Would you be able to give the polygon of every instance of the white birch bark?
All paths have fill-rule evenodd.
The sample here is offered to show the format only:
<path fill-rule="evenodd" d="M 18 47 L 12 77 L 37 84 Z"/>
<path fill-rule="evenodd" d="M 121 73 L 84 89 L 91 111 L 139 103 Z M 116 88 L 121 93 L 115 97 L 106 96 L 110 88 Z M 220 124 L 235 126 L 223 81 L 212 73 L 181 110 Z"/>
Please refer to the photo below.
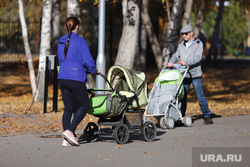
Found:
<path fill-rule="evenodd" d="M 144 24 L 146 28 L 148 37 L 153 51 L 154 55 L 158 70 L 160 71 L 160 70 L 162 66 L 162 53 L 161 48 L 156 35 L 154 31 L 153 26 L 150 19 L 149 13 L 147 7 L 148 0 L 143 0 L 142 9 L 142 11 L 141 16 Z"/>
<path fill-rule="evenodd" d="M 202 26 L 204 19 L 206 4 L 206 0 L 201 0 L 201 4 L 199 8 L 198 15 L 197 13 L 197 18 L 194 30 L 194 37 L 198 38 L 197 37 L 199 36 L 200 30 Z"/>
<path fill-rule="evenodd" d="M 41 43 L 40 47 L 39 66 L 39 72 L 38 76 L 39 80 L 38 87 L 38 95 L 35 99 L 35 101 L 43 102 L 42 101 L 44 100 L 44 93 L 45 75 L 45 69 L 40 68 L 41 62 L 44 62 L 45 64 L 45 56 L 51 54 L 51 45 L 50 47 L 51 41 L 51 22 L 52 4 L 52 0 L 43 0 L 43 12 L 42 16 L 41 35 Z"/>
<path fill-rule="evenodd" d="M 51 45 L 52 49 L 52 54 L 56 55 L 57 53 L 58 41 L 60 37 L 60 20 L 61 12 L 60 8 L 61 4 L 61 0 L 53 0 L 53 5 L 52 9 L 53 7 L 52 14 L 52 38 L 51 36 L 52 40 L 52 47 Z"/>
<path fill-rule="evenodd" d="M 33 63 L 32 56 L 28 39 L 28 36 L 27 27 L 24 15 L 23 6 L 23 0 L 18 0 L 19 8 L 19 14 L 22 30 L 23 41 L 28 65 L 30 78 L 31 87 L 33 96 L 35 95 L 36 87 L 35 73 Z"/>
<path fill-rule="evenodd" d="M 184 26 L 188 24 L 192 24 L 190 23 L 191 11 L 192 13 L 193 0 L 187 0 L 186 2 L 184 16 L 183 14 L 182 26 Z"/>
<path fill-rule="evenodd" d="M 166 67 L 171 55 L 176 51 L 177 47 L 177 45 L 179 41 L 181 25 L 182 14 L 183 12 L 183 7 L 185 3 L 185 0 L 174 0 L 174 1 L 171 13 L 171 17 L 168 23 L 166 34 L 165 45 L 162 54 L 162 58 L 163 58 L 162 62 L 162 66 L 165 67 Z"/>
<path fill-rule="evenodd" d="M 69 17 L 74 16 L 79 18 L 80 20 L 80 9 L 79 5 L 78 0 L 67 0 L 67 16 Z"/>
<path fill-rule="evenodd" d="M 119 44 L 118 53 L 115 63 L 115 65 L 121 65 L 128 69 L 133 69 L 135 55 L 137 52 L 138 45 L 139 27 L 139 5 L 138 7 L 139 0 L 124 0 L 122 1 L 123 11 L 123 29 L 121 39 Z"/>

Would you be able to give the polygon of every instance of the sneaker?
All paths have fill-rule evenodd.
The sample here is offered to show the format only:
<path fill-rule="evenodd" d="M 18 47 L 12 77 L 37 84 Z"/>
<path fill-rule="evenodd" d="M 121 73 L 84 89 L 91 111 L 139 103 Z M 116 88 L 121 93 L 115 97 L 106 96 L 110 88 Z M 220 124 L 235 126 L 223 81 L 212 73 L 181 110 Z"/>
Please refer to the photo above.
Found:
<path fill-rule="evenodd" d="M 204 123 L 202 124 L 207 125 L 215 123 L 213 122 L 211 117 L 205 117 L 204 119 Z"/>
<path fill-rule="evenodd" d="M 63 139 L 62 146 L 66 147 L 71 145 L 70 144 L 66 139 L 65 139 Z"/>
<path fill-rule="evenodd" d="M 65 139 L 67 139 L 67 140 L 71 145 L 75 146 L 79 146 L 79 144 L 75 138 L 73 133 L 71 131 L 67 130 L 62 133 L 62 134 Z"/>

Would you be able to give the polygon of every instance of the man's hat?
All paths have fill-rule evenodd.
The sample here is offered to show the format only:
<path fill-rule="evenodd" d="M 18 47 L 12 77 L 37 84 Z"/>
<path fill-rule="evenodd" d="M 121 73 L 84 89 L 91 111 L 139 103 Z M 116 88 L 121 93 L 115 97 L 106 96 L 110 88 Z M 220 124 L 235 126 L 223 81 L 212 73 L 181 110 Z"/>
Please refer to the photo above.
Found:
<path fill-rule="evenodd" d="M 184 28 L 181 29 L 181 33 L 185 33 L 193 31 L 193 27 L 190 25 L 186 25 L 182 27 Z"/>

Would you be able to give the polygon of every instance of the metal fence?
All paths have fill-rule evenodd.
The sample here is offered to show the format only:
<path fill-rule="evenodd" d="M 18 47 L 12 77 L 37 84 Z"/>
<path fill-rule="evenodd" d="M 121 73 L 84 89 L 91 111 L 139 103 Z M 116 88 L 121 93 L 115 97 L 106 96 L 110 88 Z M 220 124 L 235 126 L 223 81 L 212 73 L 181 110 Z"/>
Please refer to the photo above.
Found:
<path fill-rule="evenodd" d="M 13 62 L 26 61 L 26 59 L 23 41 L 22 35 L 22 31 L 20 22 L 6 22 L 0 21 L 0 63 Z M 27 23 L 29 42 L 33 58 L 38 57 L 39 53 L 40 39 L 40 23 L 34 22 L 30 23 Z"/>

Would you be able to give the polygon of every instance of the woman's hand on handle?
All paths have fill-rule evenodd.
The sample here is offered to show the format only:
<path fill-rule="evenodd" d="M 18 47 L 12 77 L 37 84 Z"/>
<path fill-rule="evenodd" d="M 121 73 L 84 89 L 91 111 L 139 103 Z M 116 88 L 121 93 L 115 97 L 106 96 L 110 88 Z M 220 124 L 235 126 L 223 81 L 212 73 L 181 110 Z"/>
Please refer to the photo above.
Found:
<path fill-rule="evenodd" d="M 97 75 L 101 72 L 98 70 L 96 70 L 94 74 L 93 72 L 93 75 Z"/>

